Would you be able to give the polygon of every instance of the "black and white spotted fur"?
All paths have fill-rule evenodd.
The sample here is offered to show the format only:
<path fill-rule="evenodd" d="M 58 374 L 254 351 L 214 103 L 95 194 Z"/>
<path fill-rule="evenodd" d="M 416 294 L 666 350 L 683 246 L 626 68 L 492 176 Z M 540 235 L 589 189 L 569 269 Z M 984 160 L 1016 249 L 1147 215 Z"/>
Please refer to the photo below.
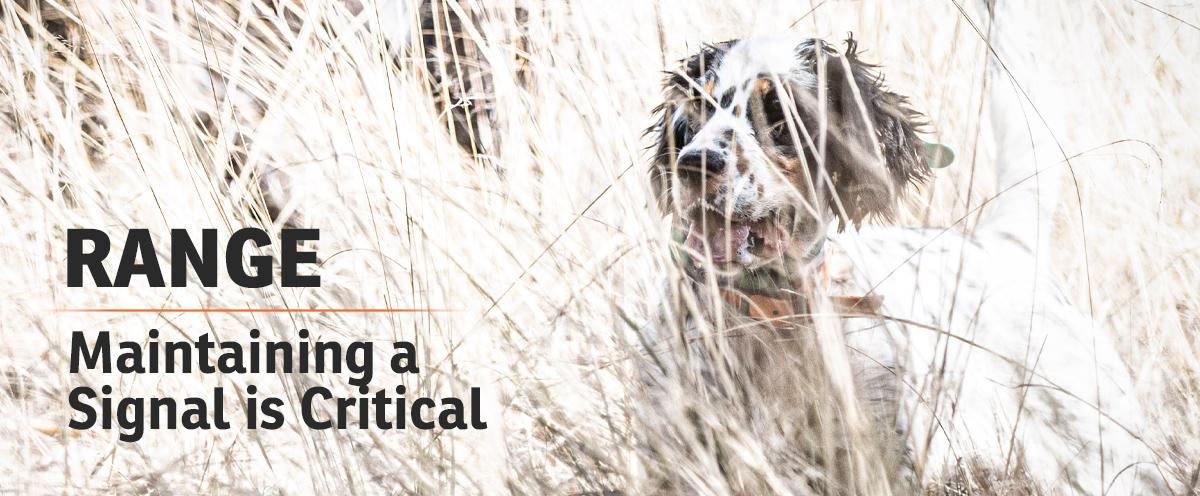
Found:
<path fill-rule="evenodd" d="M 665 102 L 660 107 L 650 179 L 662 207 L 686 238 L 679 248 L 703 263 L 685 267 L 684 294 L 669 308 L 685 322 L 677 336 L 655 336 L 651 344 L 684 338 L 684 348 L 657 348 L 646 375 L 656 409 L 681 409 L 701 431 L 691 451 L 712 451 L 713 465 L 737 493 L 753 468 L 734 469 L 738 442 L 722 440 L 720 422 L 705 417 L 705 402 L 729 401 L 746 414 L 739 425 L 766 439 L 784 438 L 783 455 L 762 455 L 775 464 L 787 464 L 789 450 L 830 467 L 830 458 L 806 444 L 822 442 L 776 418 L 798 408 L 810 426 L 814 416 L 848 424 L 856 407 L 884 442 L 891 489 L 975 490 L 1005 479 L 1009 493 L 1160 494 L 1167 490 L 1155 458 L 1142 438 L 1143 420 L 1128 371 L 1103 328 L 1069 300 L 1047 275 L 1049 230 L 1057 192 L 1060 154 L 1044 126 L 1026 124 L 1030 108 L 1003 71 L 995 69 L 988 102 L 997 144 L 997 194 L 973 234 L 949 229 L 869 225 L 847 230 L 867 217 L 887 217 L 899 194 L 931 173 L 918 136 L 922 120 L 903 97 L 888 90 L 872 67 L 859 60 L 852 40 L 842 49 L 820 40 L 786 36 L 729 41 L 707 46 L 667 77 Z M 879 295 L 884 303 L 877 316 L 816 318 L 811 327 L 730 332 L 752 326 L 707 295 L 716 287 L 736 287 L 747 270 L 793 281 L 836 256 L 850 265 L 830 281 L 826 294 Z M 855 397 L 830 399 L 837 413 L 822 415 L 804 378 L 816 360 L 824 364 L 821 370 Z M 801 486 L 822 491 L 860 493 L 879 489 L 845 488 L 805 475 Z M 688 389 L 688 376 L 699 378 L 700 398 L 666 392 L 668 383 Z M 1023 58 L 1000 33 L 996 40 L 1000 57 Z M 763 477 L 765 488 L 797 490 L 796 483 Z M 660 431 L 648 447 L 655 456 L 667 456 Z M 664 365 L 670 352 L 687 354 L 686 366 Z M 827 242 L 824 260 L 808 256 L 820 242 Z M 670 486 L 696 483 L 673 473 Z M 822 325 L 838 330 L 821 336 Z M 796 345 L 809 338 L 818 345 Z"/>

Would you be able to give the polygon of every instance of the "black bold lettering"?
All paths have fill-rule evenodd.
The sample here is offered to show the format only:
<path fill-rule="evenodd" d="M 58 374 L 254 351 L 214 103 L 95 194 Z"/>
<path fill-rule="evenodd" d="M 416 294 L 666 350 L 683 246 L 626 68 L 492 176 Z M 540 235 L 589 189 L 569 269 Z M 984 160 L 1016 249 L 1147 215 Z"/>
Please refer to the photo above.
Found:
<path fill-rule="evenodd" d="M 115 287 L 128 287 L 131 277 L 136 274 L 144 275 L 151 287 L 164 287 L 165 285 L 151 237 L 148 229 L 131 229 L 128 235 L 114 283 Z M 140 258 L 141 262 L 136 261 Z"/>
<path fill-rule="evenodd" d="M 297 264 L 313 264 L 317 262 L 316 252 L 306 251 L 299 251 L 299 245 L 302 240 L 319 240 L 319 231 L 315 229 L 283 229 L 281 236 L 281 284 L 286 287 L 320 287 L 320 275 L 298 275 L 297 270 Z"/>
<path fill-rule="evenodd" d="M 171 229 L 171 255 L 172 287 L 185 287 L 187 282 L 187 270 L 188 264 L 192 266 L 197 277 L 204 287 L 216 287 L 218 279 L 217 238 L 217 229 L 202 229 L 201 248 L 198 250 L 185 229 Z"/>
<path fill-rule="evenodd" d="M 302 418 L 305 424 L 310 428 L 316 430 L 328 429 L 332 427 L 332 422 L 328 420 L 316 420 L 313 402 L 315 397 L 319 395 L 328 400 L 333 397 L 332 393 L 326 388 L 317 386 L 307 390 L 302 398 L 301 407 Z"/>
<path fill-rule="evenodd" d="M 70 373 L 79 373 L 81 359 L 88 369 L 95 369 L 102 359 L 102 372 L 107 373 L 111 372 L 110 348 L 109 331 L 102 331 L 98 333 L 95 345 L 89 352 L 86 339 L 81 331 L 73 331 L 71 343 Z"/>
<path fill-rule="evenodd" d="M 72 389 L 69 395 L 69 405 L 75 411 L 84 414 L 84 421 L 76 420 L 73 414 L 68 426 L 71 428 L 80 430 L 90 428 L 96 424 L 97 413 L 93 407 L 87 403 L 83 402 L 81 398 L 89 398 L 94 400 L 97 397 L 95 391 L 88 387 L 81 386 Z"/>
<path fill-rule="evenodd" d="M 254 270 L 252 275 L 245 271 L 242 264 L 242 259 L 247 241 L 252 241 L 258 246 L 265 246 L 270 244 L 270 239 L 267 233 L 261 229 L 251 228 L 243 228 L 233 233 L 230 238 L 226 255 L 226 262 L 227 270 L 232 281 L 237 285 L 248 288 L 261 288 L 271 284 L 273 278 L 271 257 L 264 255 L 253 255 L 249 257 L 249 264 Z"/>
<path fill-rule="evenodd" d="M 96 229 L 68 229 L 67 236 L 67 263 L 68 287 L 83 287 L 83 267 L 87 267 L 97 287 L 111 287 L 112 284 L 102 264 L 111 249 L 111 244 L 109 238 L 103 231 Z M 94 248 L 90 252 L 84 253 L 84 241 L 90 241 L 94 242 Z"/>

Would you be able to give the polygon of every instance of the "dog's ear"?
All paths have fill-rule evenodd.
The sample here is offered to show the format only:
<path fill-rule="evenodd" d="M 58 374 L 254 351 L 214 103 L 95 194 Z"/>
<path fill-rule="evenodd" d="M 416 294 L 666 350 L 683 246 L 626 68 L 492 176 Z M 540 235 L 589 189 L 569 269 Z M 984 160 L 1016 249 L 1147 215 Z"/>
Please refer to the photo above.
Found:
<path fill-rule="evenodd" d="M 808 59 L 819 84 L 823 84 L 827 93 L 825 112 L 828 118 L 826 141 L 826 160 L 816 162 L 825 168 L 816 177 L 820 188 L 832 185 L 832 194 L 827 195 L 830 210 L 841 219 L 843 228 L 848 222 L 858 225 L 867 217 L 890 218 L 894 213 L 898 198 L 912 185 L 923 181 L 930 173 L 927 144 L 917 136 L 917 131 L 926 124 L 922 115 L 910 107 L 907 98 L 887 89 L 873 66 L 858 59 L 856 42 L 851 38 L 846 41 L 846 49 L 840 53 L 823 42 L 813 42 L 811 55 Z M 946 156 L 938 153 L 939 160 Z"/>
<path fill-rule="evenodd" d="M 650 136 L 652 140 L 651 149 L 653 153 L 649 166 L 649 178 L 653 193 L 660 208 L 665 212 L 669 210 L 672 165 L 675 161 L 679 151 L 690 139 L 690 130 L 683 120 L 675 121 L 674 117 L 678 106 L 669 95 L 665 100 L 654 109 L 655 122 L 646 131 L 646 135 Z"/>

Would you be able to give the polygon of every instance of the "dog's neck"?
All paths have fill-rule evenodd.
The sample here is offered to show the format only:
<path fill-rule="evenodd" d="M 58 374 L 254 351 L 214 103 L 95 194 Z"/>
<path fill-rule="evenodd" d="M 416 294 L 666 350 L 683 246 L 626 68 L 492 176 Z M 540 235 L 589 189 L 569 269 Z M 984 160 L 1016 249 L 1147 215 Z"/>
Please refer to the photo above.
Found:
<path fill-rule="evenodd" d="M 830 294 L 831 277 L 839 277 L 831 273 L 830 265 L 826 258 L 826 238 L 822 236 L 810 243 L 803 253 L 785 258 L 784 264 L 746 271 L 734 278 L 718 282 L 718 291 L 721 299 L 736 310 L 738 314 L 775 326 L 806 322 L 811 319 L 817 298 L 829 302 L 829 310 L 842 315 L 877 314 L 882 303 L 878 296 L 870 295 L 855 296 Z M 691 257 L 681 250 L 676 250 L 676 259 L 685 267 L 694 267 Z"/>
<path fill-rule="evenodd" d="M 811 280 L 815 272 L 814 268 L 820 267 L 826 240 L 825 236 L 820 236 L 806 246 L 803 253 L 785 257 L 783 263 L 746 271 L 731 279 L 718 281 L 718 289 L 721 299 L 737 310 L 739 314 L 761 321 L 780 322 L 806 316 L 810 313 L 808 301 L 815 288 Z M 674 252 L 676 260 L 681 266 L 689 269 L 698 266 L 685 250 L 676 248 Z M 676 231 L 676 242 L 682 244 L 686 232 Z"/>
<path fill-rule="evenodd" d="M 826 238 L 822 236 L 813 241 L 800 256 L 785 258 L 784 269 L 769 267 L 746 271 L 719 289 L 722 300 L 737 309 L 739 313 L 759 321 L 780 322 L 807 317 L 810 313 L 810 301 L 817 287 L 819 274 Z"/>

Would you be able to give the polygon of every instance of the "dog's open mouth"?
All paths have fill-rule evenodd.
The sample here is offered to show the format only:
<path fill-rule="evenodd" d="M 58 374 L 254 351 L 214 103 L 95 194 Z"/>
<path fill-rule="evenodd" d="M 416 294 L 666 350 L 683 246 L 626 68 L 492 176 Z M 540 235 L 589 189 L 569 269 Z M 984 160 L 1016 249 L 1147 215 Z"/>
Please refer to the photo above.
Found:
<path fill-rule="evenodd" d="M 755 220 L 744 220 L 727 217 L 711 210 L 698 209 L 691 217 L 685 246 L 695 253 L 710 256 L 712 263 L 720 268 L 735 268 L 733 266 L 749 269 L 758 267 L 772 260 L 785 251 L 791 238 L 788 229 L 784 229 L 774 214 Z M 701 260 L 696 260 L 697 265 L 702 265 Z"/>

